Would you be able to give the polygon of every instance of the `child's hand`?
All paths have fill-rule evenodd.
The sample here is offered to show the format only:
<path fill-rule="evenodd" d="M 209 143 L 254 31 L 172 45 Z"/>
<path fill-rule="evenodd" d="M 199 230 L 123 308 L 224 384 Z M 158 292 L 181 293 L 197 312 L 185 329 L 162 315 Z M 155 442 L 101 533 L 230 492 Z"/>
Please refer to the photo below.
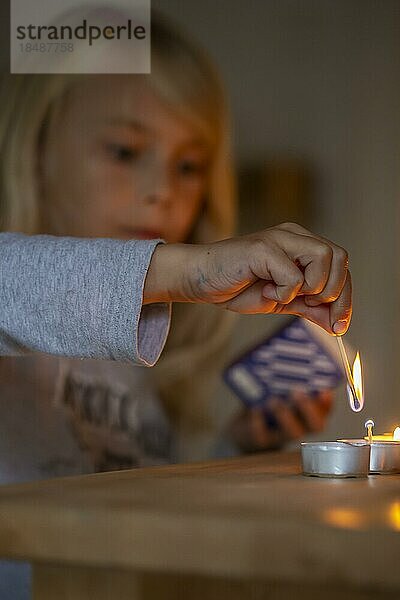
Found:
<path fill-rule="evenodd" d="M 262 408 L 252 409 L 244 409 L 235 416 L 229 427 L 228 433 L 241 450 L 247 452 L 280 448 L 286 443 L 303 438 L 307 433 L 320 431 L 324 428 L 326 420 L 331 408 L 333 396 L 331 391 L 321 392 L 316 398 L 310 398 L 304 395 L 294 395 L 289 403 L 276 399 L 267 401 L 269 414 L 273 415 L 279 427 L 268 427 Z"/>
<path fill-rule="evenodd" d="M 230 310 L 242 313 L 282 313 L 298 315 L 315 322 L 331 333 L 343 334 L 348 328 L 351 317 L 351 282 L 346 251 L 328 240 L 318 237 L 296 224 L 287 223 L 256 233 L 205 245 L 174 244 L 157 247 L 152 259 L 147 278 L 144 296 L 145 303 L 163 301 L 206 302 L 216 304 Z"/>

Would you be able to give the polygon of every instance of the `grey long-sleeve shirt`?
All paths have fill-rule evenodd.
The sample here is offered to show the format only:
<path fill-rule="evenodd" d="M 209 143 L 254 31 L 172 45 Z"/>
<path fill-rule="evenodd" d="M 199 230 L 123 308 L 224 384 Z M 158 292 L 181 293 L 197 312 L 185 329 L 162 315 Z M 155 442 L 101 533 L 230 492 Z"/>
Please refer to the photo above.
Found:
<path fill-rule="evenodd" d="M 159 358 L 168 334 L 171 308 L 169 304 L 157 304 L 142 306 L 143 286 L 154 248 L 161 240 L 141 241 L 135 240 L 123 241 L 108 239 L 81 239 L 68 237 L 32 236 L 3 232 L 0 236 L 0 355 L 18 355 L 37 351 L 73 357 L 110 359 L 148 366 L 152 366 Z"/>

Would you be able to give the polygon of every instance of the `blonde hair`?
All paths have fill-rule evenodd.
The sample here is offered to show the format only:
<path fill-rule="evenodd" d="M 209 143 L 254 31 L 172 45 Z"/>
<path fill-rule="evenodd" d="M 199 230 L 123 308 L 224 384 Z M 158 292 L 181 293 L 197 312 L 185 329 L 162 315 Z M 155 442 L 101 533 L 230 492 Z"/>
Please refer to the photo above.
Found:
<path fill-rule="evenodd" d="M 159 14 L 152 19 L 152 72 L 149 76 L 151 85 L 162 98 L 203 132 L 211 142 L 215 150 L 210 177 L 209 193 L 206 199 L 203 218 L 207 223 L 201 231 L 198 241 L 209 241 L 232 235 L 234 224 L 234 187 L 226 103 L 219 79 L 212 65 L 205 54 Z M 21 231 L 31 234 L 41 233 L 39 193 L 36 176 L 38 143 L 52 114 L 67 90 L 86 76 L 77 74 L 21 75 L 14 74 L 2 76 L 0 95 L 0 152 L 2 158 L 0 176 L 0 229 L 10 231 Z"/>
<path fill-rule="evenodd" d="M 235 192 L 229 134 L 228 113 L 223 91 L 217 74 L 205 54 L 159 14 L 152 14 L 152 70 L 149 80 L 155 91 L 172 107 L 205 133 L 212 145 L 213 151 L 209 187 L 203 210 L 188 241 L 205 242 L 228 237 L 233 233 L 235 213 Z M 80 82 L 85 75 L 67 74 L 33 75 L 4 75 L 0 93 L 0 230 L 17 231 L 29 234 L 45 233 L 42 222 L 38 170 L 39 144 L 46 130 L 46 125 L 62 104 L 62 100 L 73 84 Z M 204 422 L 203 401 L 187 397 L 187 390 L 179 394 L 179 386 L 185 389 L 189 372 L 202 372 L 205 361 L 213 362 L 213 356 L 219 354 L 229 330 L 229 316 L 221 311 L 214 311 L 213 307 L 178 305 L 174 307 L 173 323 L 166 349 L 154 372 L 162 395 L 169 412 L 185 421 Z"/>

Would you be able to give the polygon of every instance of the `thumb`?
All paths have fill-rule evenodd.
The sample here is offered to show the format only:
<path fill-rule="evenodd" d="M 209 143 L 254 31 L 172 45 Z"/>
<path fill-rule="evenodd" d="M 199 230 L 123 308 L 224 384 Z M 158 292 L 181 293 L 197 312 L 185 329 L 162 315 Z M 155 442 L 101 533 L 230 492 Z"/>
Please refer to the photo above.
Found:
<path fill-rule="evenodd" d="M 284 305 L 279 305 L 274 312 L 282 314 L 287 314 L 294 315 L 305 318 L 310 321 L 317 324 L 333 336 L 334 333 L 331 325 L 330 310 L 330 304 L 322 304 L 312 307 L 305 304 L 305 297 L 301 296 L 297 296 L 291 303 Z"/>

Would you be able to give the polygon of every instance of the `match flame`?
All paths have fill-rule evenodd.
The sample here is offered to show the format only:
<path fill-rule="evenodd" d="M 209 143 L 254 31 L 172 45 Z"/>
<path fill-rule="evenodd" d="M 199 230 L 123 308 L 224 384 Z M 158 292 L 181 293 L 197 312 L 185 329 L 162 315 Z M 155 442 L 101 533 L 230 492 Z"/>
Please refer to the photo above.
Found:
<path fill-rule="evenodd" d="M 400 427 L 396 427 L 396 428 L 393 433 L 393 440 L 396 441 L 400 441 Z"/>
<path fill-rule="evenodd" d="M 352 375 L 356 397 L 354 399 L 353 394 L 349 394 L 351 407 L 353 411 L 357 412 L 361 411 L 364 405 L 363 385 L 362 374 L 362 369 L 360 356 L 358 351 L 353 364 Z"/>

